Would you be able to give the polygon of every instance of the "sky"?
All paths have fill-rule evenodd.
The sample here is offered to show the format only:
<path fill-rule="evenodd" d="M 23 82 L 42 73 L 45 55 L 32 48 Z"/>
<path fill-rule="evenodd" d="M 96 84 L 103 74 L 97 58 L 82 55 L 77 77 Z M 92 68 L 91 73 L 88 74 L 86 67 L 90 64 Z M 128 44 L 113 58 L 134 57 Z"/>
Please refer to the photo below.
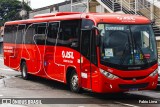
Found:
<path fill-rule="evenodd" d="M 47 6 L 52 5 L 58 3 L 66 1 L 64 0 L 30 0 L 31 2 L 31 8 L 34 9 L 35 9 Z"/>

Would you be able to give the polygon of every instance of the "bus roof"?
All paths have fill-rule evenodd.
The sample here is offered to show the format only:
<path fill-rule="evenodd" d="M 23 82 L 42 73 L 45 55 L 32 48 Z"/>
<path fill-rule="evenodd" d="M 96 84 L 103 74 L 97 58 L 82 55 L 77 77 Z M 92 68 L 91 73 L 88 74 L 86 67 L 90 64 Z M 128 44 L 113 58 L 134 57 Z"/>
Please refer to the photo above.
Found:
<path fill-rule="evenodd" d="M 145 17 L 137 15 L 124 14 L 116 13 L 87 13 L 71 12 L 60 12 L 56 13 L 51 13 L 45 14 L 35 15 L 33 19 L 21 20 L 6 22 L 5 25 L 21 24 L 34 23 L 48 22 L 57 21 L 66 20 L 83 19 L 88 19 L 92 20 L 96 23 L 105 23 L 122 24 L 149 24 L 150 22 L 150 20 Z"/>

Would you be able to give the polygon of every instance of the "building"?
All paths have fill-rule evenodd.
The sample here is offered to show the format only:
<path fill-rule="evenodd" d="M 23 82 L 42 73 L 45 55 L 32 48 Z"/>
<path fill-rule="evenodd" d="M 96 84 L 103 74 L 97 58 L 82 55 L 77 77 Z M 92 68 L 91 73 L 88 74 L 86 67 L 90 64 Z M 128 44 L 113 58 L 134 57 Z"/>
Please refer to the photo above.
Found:
<path fill-rule="evenodd" d="M 31 10 L 29 17 L 32 18 L 33 18 L 34 15 L 39 14 L 49 13 L 58 12 L 70 11 L 77 12 L 98 12 L 105 13 L 109 12 L 111 13 L 115 12 L 127 14 L 131 14 L 142 15 L 148 18 L 152 21 L 153 21 L 153 27 L 155 34 L 157 42 L 158 53 L 160 56 L 160 0 L 68 0 L 67 1 L 57 4 L 33 10 L 32 12 Z"/>
<path fill-rule="evenodd" d="M 70 11 L 75 12 L 88 12 L 92 10 L 89 10 L 89 0 L 66 0 L 66 1 L 61 3 L 55 4 L 48 6 L 32 10 L 31 12 L 30 10 L 29 17 L 29 18 L 33 18 L 34 15 L 47 13 L 62 12 L 72 12 Z M 95 3 L 91 3 L 92 5 Z"/>
<path fill-rule="evenodd" d="M 33 10 L 29 12 L 29 18 L 33 18 L 35 16 L 33 15 L 48 13 L 62 12 L 67 11 L 71 11 L 71 5 L 70 1 L 66 1 L 61 3 L 51 5 L 49 6 L 44 7 L 36 9 Z"/>

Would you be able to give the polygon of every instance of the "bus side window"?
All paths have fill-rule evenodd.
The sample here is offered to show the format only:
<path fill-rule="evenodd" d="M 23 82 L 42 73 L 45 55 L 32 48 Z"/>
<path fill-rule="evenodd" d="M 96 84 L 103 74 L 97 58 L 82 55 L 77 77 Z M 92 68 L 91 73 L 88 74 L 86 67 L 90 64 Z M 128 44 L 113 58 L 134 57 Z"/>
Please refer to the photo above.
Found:
<path fill-rule="evenodd" d="M 35 34 L 35 25 L 31 24 L 33 25 L 27 25 L 26 33 L 24 43 L 27 44 L 33 44 L 34 43 L 33 38 L 33 37 Z"/>
<path fill-rule="evenodd" d="M 46 33 L 47 23 L 42 23 L 38 24 L 35 24 L 35 29 L 34 42 L 39 45 L 45 45 Z"/>
<path fill-rule="evenodd" d="M 59 26 L 59 22 L 51 22 L 53 23 L 49 23 L 48 30 L 47 38 L 46 43 L 48 45 L 55 45 L 58 33 Z"/>
<path fill-rule="evenodd" d="M 69 20 L 67 21 L 63 21 L 61 22 L 61 26 L 59 36 L 58 42 L 59 44 L 60 45 L 72 48 L 78 50 L 79 50 L 79 41 L 78 43 L 80 32 L 80 22 L 82 21 L 78 20 Z"/>
<path fill-rule="evenodd" d="M 38 23 L 40 24 L 35 24 L 35 34 L 46 34 L 46 31 L 47 23 Z"/>
<path fill-rule="evenodd" d="M 18 44 L 22 44 L 22 40 L 25 30 L 25 25 L 18 25 L 17 35 L 16 40 L 17 45 Z"/>
<path fill-rule="evenodd" d="M 4 35 L 4 42 L 11 43 L 15 43 L 16 36 L 17 30 L 17 25 L 7 25 L 5 26 Z"/>
<path fill-rule="evenodd" d="M 11 43 L 12 37 L 12 26 L 10 25 L 6 25 L 4 31 L 4 42 L 7 43 Z"/>

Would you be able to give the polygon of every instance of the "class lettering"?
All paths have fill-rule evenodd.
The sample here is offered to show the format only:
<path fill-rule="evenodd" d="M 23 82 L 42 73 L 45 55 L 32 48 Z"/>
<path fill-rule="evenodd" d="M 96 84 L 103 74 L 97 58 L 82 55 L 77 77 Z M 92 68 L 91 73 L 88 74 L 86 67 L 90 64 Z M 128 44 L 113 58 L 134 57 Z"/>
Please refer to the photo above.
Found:
<path fill-rule="evenodd" d="M 64 52 L 66 51 L 62 51 L 62 58 L 74 59 L 74 57 L 73 52 L 68 51 Z"/>

